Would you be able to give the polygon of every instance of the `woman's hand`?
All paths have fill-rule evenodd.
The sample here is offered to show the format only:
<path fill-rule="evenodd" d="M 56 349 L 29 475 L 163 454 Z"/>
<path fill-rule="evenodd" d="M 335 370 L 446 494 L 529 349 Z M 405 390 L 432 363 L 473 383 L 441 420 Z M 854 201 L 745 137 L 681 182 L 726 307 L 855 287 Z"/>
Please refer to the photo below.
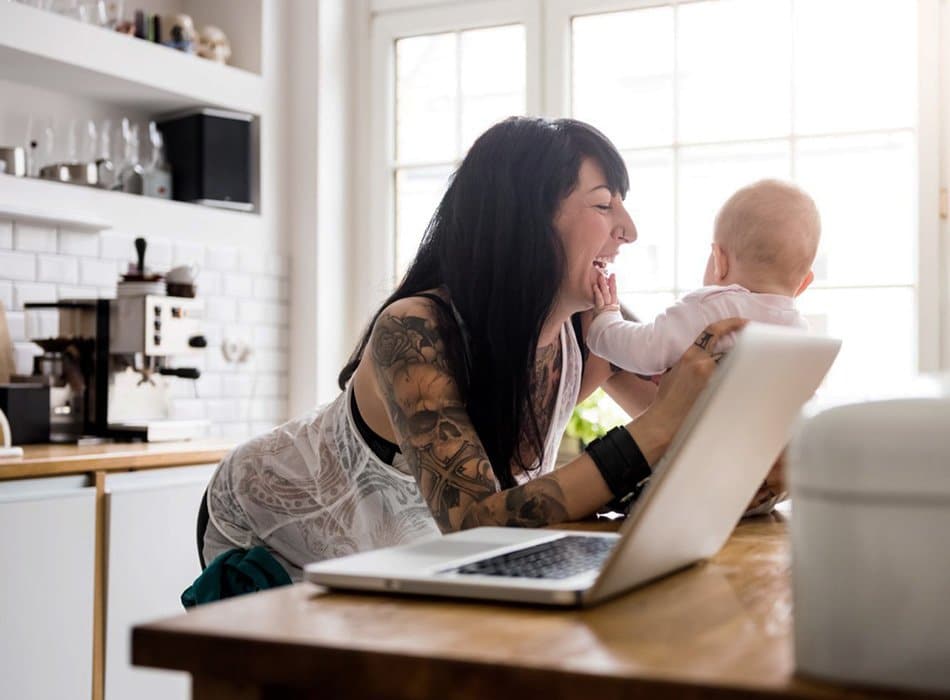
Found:
<path fill-rule="evenodd" d="M 627 426 L 647 460 L 653 466 L 666 450 L 699 394 L 705 387 L 722 354 L 716 352 L 716 344 L 722 337 L 740 330 L 748 323 L 745 319 L 732 318 L 716 322 L 706 327 L 675 365 L 661 378 L 655 401 L 640 417 Z"/>

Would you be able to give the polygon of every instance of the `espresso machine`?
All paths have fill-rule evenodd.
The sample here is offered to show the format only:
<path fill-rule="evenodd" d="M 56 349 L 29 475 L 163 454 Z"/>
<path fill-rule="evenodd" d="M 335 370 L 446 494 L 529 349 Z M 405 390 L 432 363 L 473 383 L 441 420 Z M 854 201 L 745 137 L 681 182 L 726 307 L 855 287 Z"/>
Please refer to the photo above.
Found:
<path fill-rule="evenodd" d="M 198 368 L 170 365 L 201 352 L 207 344 L 202 332 L 203 302 L 197 299 L 156 294 L 136 294 L 113 299 L 63 300 L 58 302 L 25 304 L 29 338 L 45 352 L 34 359 L 34 380 L 43 381 L 51 386 L 51 441 L 74 442 L 85 436 L 117 439 L 154 441 L 187 439 L 202 435 L 208 421 L 171 420 L 171 377 L 196 380 L 201 376 Z M 46 317 L 45 322 L 30 324 L 30 313 Z M 55 314 L 59 320 L 50 322 L 50 314 Z"/>

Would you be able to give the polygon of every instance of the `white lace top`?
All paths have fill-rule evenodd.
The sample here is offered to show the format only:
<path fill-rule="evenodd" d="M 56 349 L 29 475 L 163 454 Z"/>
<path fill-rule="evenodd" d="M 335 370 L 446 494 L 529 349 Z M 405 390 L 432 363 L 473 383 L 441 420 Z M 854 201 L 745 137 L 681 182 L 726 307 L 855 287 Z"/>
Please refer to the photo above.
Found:
<path fill-rule="evenodd" d="M 229 547 L 249 548 L 263 544 L 283 563 L 294 580 L 299 580 L 305 563 L 440 535 L 439 529 L 402 455 L 397 453 L 393 466 L 381 461 L 361 437 L 350 409 L 351 384 L 332 402 L 236 447 L 220 464 L 209 485 L 207 502 L 211 524 L 224 538 L 206 537 L 204 553 L 208 562 Z M 539 470 L 517 476 L 520 483 L 553 470 L 560 440 L 578 397 L 582 370 L 581 352 L 570 322 L 563 326 L 560 334 L 562 369 L 557 401 L 544 446 L 544 462 Z"/>

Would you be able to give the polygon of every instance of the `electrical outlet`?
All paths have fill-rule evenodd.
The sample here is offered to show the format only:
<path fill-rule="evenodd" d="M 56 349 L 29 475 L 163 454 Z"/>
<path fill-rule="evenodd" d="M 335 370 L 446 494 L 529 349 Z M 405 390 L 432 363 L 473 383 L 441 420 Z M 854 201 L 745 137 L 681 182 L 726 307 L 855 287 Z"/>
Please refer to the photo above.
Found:
<path fill-rule="evenodd" d="M 223 339 L 221 346 L 222 355 L 227 362 L 233 364 L 243 364 L 251 357 L 253 350 L 248 343 L 242 340 L 232 339 Z"/>

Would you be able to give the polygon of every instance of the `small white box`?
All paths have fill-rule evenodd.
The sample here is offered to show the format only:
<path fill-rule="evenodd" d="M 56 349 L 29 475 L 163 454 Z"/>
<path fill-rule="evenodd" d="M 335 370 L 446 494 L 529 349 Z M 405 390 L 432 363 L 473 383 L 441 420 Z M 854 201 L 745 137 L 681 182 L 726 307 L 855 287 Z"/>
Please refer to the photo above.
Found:
<path fill-rule="evenodd" d="M 790 478 L 794 513 L 791 525 L 796 670 L 828 680 L 950 692 L 950 435 L 950 398 L 913 398 L 841 406 L 815 416 L 799 431 L 790 453 Z"/>

